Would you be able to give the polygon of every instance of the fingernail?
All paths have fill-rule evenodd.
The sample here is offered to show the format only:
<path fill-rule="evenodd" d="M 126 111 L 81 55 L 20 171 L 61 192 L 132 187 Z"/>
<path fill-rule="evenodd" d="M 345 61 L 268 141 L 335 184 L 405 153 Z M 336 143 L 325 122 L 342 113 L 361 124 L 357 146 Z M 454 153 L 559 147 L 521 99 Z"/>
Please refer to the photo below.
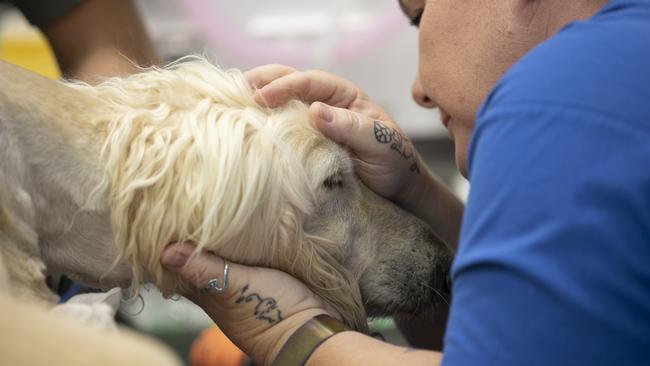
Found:
<path fill-rule="evenodd" d="M 161 263 L 166 267 L 170 269 L 177 269 L 183 267 L 187 261 L 189 257 L 181 251 L 172 249 L 164 252 L 161 258 Z"/>
<path fill-rule="evenodd" d="M 278 98 L 279 92 L 279 88 L 271 86 L 266 86 L 256 90 L 254 96 L 255 100 L 260 104 L 267 107 L 276 107 L 277 105 L 276 99 Z"/>
<path fill-rule="evenodd" d="M 331 108 L 325 104 L 319 102 L 318 105 L 318 117 L 324 122 L 325 122 L 329 123 L 333 121 L 333 114 Z"/>

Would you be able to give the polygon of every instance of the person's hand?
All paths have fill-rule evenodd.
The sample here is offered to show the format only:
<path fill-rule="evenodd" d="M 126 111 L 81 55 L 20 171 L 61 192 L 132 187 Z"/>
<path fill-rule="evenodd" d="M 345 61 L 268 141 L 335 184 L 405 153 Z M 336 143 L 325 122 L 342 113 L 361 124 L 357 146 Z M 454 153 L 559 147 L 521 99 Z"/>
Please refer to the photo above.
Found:
<path fill-rule="evenodd" d="M 427 222 L 449 245 L 456 248 L 464 206 L 444 184 L 437 180 L 421 160 L 411 142 L 384 110 L 376 104 L 352 82 L 322 71 L 299 71 L 291 67 L 279 65 L 266 65 L 247 71 L 245 75 L 251 85 L 256 88 L 255 99 L 260 104 L 275 108 L 294 98 L 310 104 L 310 115 L 315 124 L 326 136 L 348 148 L 355 158 L 355 171 L 362 181 L 371 189 Z"/>
<path fill-rule="evenodd" d="M 260 365 L 270 365 L 288 338 L 302 325 L 313 317 L 322 314 L 337 315 L 332 311 L 326 311 L 328 307 L 301 282 L 287 274 L 278 270 L 240 265 L 229 262 L 228 286 L 224 292 L 217 293 L 212 290 L 202 290 L 211 279 L 217 278 L 223 286 L 224 260 L 206 251 L 199 252 L 196 256 L 191 256 L 195 249 L 191 244 L 170 244 L 163 253 L 160 261 L 167 270 L 180 274 L 186 280 L 197 288 L 182 294 L 200 306 L 215 322 L 232 341 Z"/>
<path fill-rule="evenodd" d="M 299 71 L 288 66 L 276 65 L 266 65 L 247 71 L 245 75 L 252 86 L 258 89 L 255 94 L 256 102 L 271 107 L 281 106 L 291 99 L 295 98 L 310 104 L 310 114 L 317 127 L 328 137 L 349 149 L 355 157 L 356 173 L 370 189 L 407 209 L 412 209 L 421 195 L 429 174 L 411 142 L 387 113 L 354 84 L 348 80 L 320 71 Z"/>

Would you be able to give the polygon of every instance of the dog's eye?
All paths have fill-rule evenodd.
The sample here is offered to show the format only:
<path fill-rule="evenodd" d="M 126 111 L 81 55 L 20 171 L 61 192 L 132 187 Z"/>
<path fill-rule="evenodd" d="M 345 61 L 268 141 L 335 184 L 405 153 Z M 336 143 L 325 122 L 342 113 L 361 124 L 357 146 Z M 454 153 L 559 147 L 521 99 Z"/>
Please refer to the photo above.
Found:
<path fill-rule="evenodd" d="M 323 185 L 326 189 L 331 190 L 337 188 L 341 188 L 343 185 L 343 178 L 341 173 L 337 173 L 335 174 L 330 176 L 326 179 L 324 180 Z"/>

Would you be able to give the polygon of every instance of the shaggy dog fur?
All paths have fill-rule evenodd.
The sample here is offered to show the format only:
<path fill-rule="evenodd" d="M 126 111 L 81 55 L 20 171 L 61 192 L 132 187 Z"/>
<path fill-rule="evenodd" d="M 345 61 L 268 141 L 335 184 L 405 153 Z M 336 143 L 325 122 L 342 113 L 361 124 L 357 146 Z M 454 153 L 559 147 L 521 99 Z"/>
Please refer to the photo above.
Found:
<path fill-rule="evenodd" d="M 434 294 L 441 286 L 452 254 L 425 224 L 372 193 L 354 177 L 349 155 L 311 126 L 306 105 L 296 100 L 274 110 L 255 104 L 252 90 L 239 70 L 223 71 L 200 58 L 188 58 L 163 69 L 154 69 L 124 78 L 109 79 L 97 86 L 75 83 L 51 85 L 16 69 L 0 73 L 5 82 L 28 80 L 31 90 L 17 85 L 0 96 L 0 150 L 11 158 L 0 164 L 0 172 L 13 174 L 20 169 L 27 170 L 17 182 L 2 178 L 0 183 L 24 191 L 26 206 L 34 211 L 31 226 L 39 237 L 39 247 L 49 270 L 66 273 L 85 282 L 104 285 L 122 283 L 128 277 L 136 286 L 143 281 L 152 281 L 169 296 L 188 284 L 163 269 L 158 261 L 166 243 L 188 240 L 233 262 L 276 268 L 296 276 L 328 303 L 355 329 L 366 330 L 366 308 L 376 313 L 399 311 L 416 312 L 429 305 Z M 61 98 L 41 107 L 36 101 L 52 97 L 53 93 Z M 103 228 L 110 216 L 111 232 Z M 12 146 L 21 153 L 12 157 Z M 31 91 L 44 88 L 48 92 Z"/>
<path fill-rule="evenodd" d="M 348 323 L 360 329 L 366 318 L 356 281 L 343 267 L 343 248 L 326 239 L 308 235 L 301 230 L 304 218 L 313 212 L 314 196 L 301 158 L 322 140 L 306 122 L 307 110 L 306 104 L 294 101 L 279 109 L 264 109 L 255 102 L 250 88 L 241 73 L 235 70 L 225 72 L 200 59 L 176 63 L 165 70 L 156 69 L 124 79 L 109 80 L 97 87 L 77 86 L 105 101 L 105 109 L 96 112 L 91 124 L 108 133 L 100 156 L 105 165 L 105 178 L 96 193 L 101 197 L 108 195 L 115 241 L 120 253 L 133 267 L 135 283 L 140 282 L 145 274 L 151 274 L 155 283 L 167 296 L 176 292 L 184 283 L 162 270 L 159 259 L 166 243 L 177 241 L 193 241 L 199 249 L 208 249 L 234 262 L 280 268 L 301 279 L 336 309 Z"/>

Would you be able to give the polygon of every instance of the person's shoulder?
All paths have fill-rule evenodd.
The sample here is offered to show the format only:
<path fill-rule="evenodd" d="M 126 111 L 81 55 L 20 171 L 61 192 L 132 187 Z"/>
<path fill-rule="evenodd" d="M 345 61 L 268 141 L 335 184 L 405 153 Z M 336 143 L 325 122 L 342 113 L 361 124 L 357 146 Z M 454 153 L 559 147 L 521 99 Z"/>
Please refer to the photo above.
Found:
<path fill-rule="evenodd" d="M 621 120 L 644 121 L 650 120 L 650 72 L 650 43 L 646 35 L 650 35 L 650 1 L 613 0 L 591 19 L 575 22 L 567 26 L 554 36 L 531 51 L 509 70 L 499 82 L 486 101 L 478 117 L 494 108 L 506 108 L 531 104 L 544 105 L 551 109 L 567 107 L 591 111 L 616 114 Z"/>
<path fill-rule="evenodd" d="M 535 137 L 535 141 L 543 141 L 547 146 L 555 141 L 586 148 L 597 149 L 600 143 L 617 135 L 622 140 L 629 140 L 634 136 L 642 136 L 647 140 L 650 133 L 650 43 L 645 35 L 650 35 L 650 1 L 613 0 L 592 19 L 571 23 L 556 35 L 532 50 L 507 72 L 488 97 L 478 114 L 468 156 L 470 168 L 475 165 L 474 158 L 479 145 L 496 147 L 492 139 L 499 138 L 498 148 L 516 150 L 518 145 Z M 635 143 L 634 148 L 647 154 L 646 143 Z"/>

